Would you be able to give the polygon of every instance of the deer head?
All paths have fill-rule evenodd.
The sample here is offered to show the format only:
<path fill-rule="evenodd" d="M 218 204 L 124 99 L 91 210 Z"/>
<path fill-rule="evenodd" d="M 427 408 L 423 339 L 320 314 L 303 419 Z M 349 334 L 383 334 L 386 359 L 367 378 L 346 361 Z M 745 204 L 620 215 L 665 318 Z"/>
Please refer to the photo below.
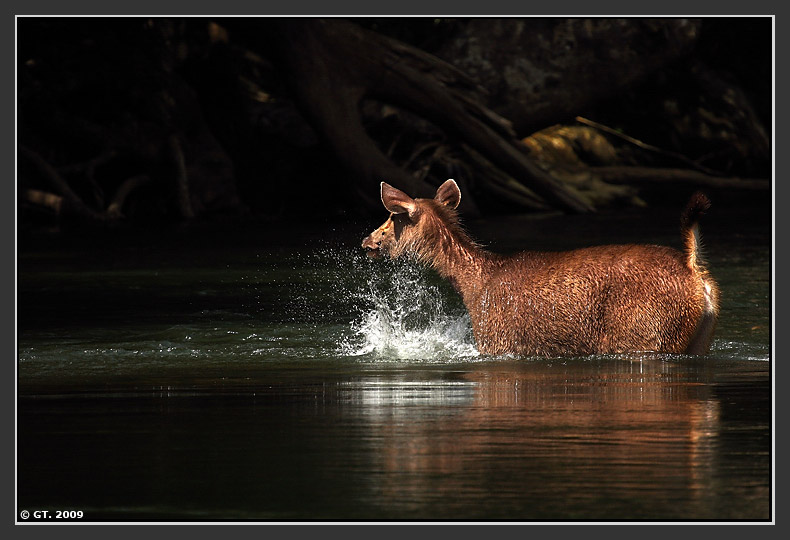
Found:
<path fill-rule="evenodd" d="M 434 199 L 413 199 L 403 192 L 384 182 L 381 183 L 381 197 L 383 205 L 390 213 L 390 218 L 363 240 L 362 247 L 366 249 L 369 256 L 376 257 L 383 253 L 394 258 L 409 252 L 419 255 L 420 247 L 430 242 L 436 233 L 437 225 L 450 217 L 454 219 L 454 214 L 441 211 L 443 206 L 454 211 L 460 202 L 461 194 L 455 180 L 449 179 L 438 188 Z"/>

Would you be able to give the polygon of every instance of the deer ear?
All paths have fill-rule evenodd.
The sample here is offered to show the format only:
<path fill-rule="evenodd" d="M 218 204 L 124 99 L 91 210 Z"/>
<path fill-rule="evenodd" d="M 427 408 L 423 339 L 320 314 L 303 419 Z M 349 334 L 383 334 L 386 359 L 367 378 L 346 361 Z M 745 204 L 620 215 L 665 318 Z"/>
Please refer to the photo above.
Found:
<path fill-rule="evenodd" d="M 454 209 L 458 208 L 461 198 L 461 193 L 459 187 L 453 179 L 447 179 L 438 189 L 435 196 L 435 200 Z"/>
<path fill-rule="evenodd" d="M 397 214 L 408 213 L 409 217 L 412 217 L 416 209 L 416 204 L 414 200 L 402 191 L 395 188 L 384 182 L 381 182 L 381 197 L 384 207 L 393 214 Z"/>

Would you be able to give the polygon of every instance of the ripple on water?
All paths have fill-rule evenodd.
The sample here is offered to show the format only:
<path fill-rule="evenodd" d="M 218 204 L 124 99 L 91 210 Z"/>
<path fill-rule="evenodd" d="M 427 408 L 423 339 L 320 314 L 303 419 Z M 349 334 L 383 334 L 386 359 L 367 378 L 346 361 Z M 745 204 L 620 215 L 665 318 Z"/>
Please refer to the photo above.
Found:
<path fill-rule="evenodd" d="M 765 362 L 770 361 L 770 354 L 765 345 L 740 341 L 714 340 L 709 353 L 719 358 L 728 360 L 755 361 Z"/>

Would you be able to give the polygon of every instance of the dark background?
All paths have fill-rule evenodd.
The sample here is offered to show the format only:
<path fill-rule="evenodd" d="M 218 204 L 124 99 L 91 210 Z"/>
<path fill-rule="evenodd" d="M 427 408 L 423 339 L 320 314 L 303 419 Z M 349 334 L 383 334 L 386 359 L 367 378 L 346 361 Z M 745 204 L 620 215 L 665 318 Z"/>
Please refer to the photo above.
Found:
<path fill-rule="evenodd" d="M 415 195 L 427 196 L 448 177 L 457 178 L 464 194 L 463 214 L 469 218 L 526 213 L 614 212 L 663 205 L 680 208 L 693 190 L 704 189 L 716 205 L 745 207 L 763 215 L 770 212 L 772 105 L 772 21 L 769 17 L 681 18 L 290 18 L 22 18 L 17 19 L 18 230 L 22 247 L 36 232 L 94 228 L 156 227 L 187 222 L 342 220 L 383 216 L 377 189 L 382 179 Z M 490 150 L 491 140 L 521 154 L 515 167 Z M 479 126 L 502 128 L 482 142 L 475 137 Z M 423 93 L 406 95 L 415 86 Z"/>

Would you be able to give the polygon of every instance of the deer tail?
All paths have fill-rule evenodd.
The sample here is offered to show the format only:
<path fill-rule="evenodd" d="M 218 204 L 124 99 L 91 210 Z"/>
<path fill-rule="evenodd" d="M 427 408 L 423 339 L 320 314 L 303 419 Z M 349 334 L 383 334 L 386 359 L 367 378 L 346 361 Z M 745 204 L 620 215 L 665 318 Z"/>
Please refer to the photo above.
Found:
<path fill-rule="evenodd" d="M 714 280 L 710 277 L 701 253 L 702 249 L 699 231 L 699 219 L 709 209 L 711 204 L 709 200 L 704 194 L 697 192 L 690 199 L 681 217 L 681 228 L 685 247 L 686 263 L 689 268 L 701 281 L 701 290 L 704 300 L 704 310 L 685 352 L 689 354 L 703 354 L 707 352 L 710 346 L 719 311 L 718 287 Z"/>
<path fill-rule="evenodd" d="M 699 220 L 711 206 L 709 199 L 702 192 L 697 192 L 691 198 L 681 216 L 681 228 L 685 249 L 687 266 L 697 274 L 702 274 L 706 273 L 704 260 L 702 254 L 702 248 L 699 231 Z"/>

